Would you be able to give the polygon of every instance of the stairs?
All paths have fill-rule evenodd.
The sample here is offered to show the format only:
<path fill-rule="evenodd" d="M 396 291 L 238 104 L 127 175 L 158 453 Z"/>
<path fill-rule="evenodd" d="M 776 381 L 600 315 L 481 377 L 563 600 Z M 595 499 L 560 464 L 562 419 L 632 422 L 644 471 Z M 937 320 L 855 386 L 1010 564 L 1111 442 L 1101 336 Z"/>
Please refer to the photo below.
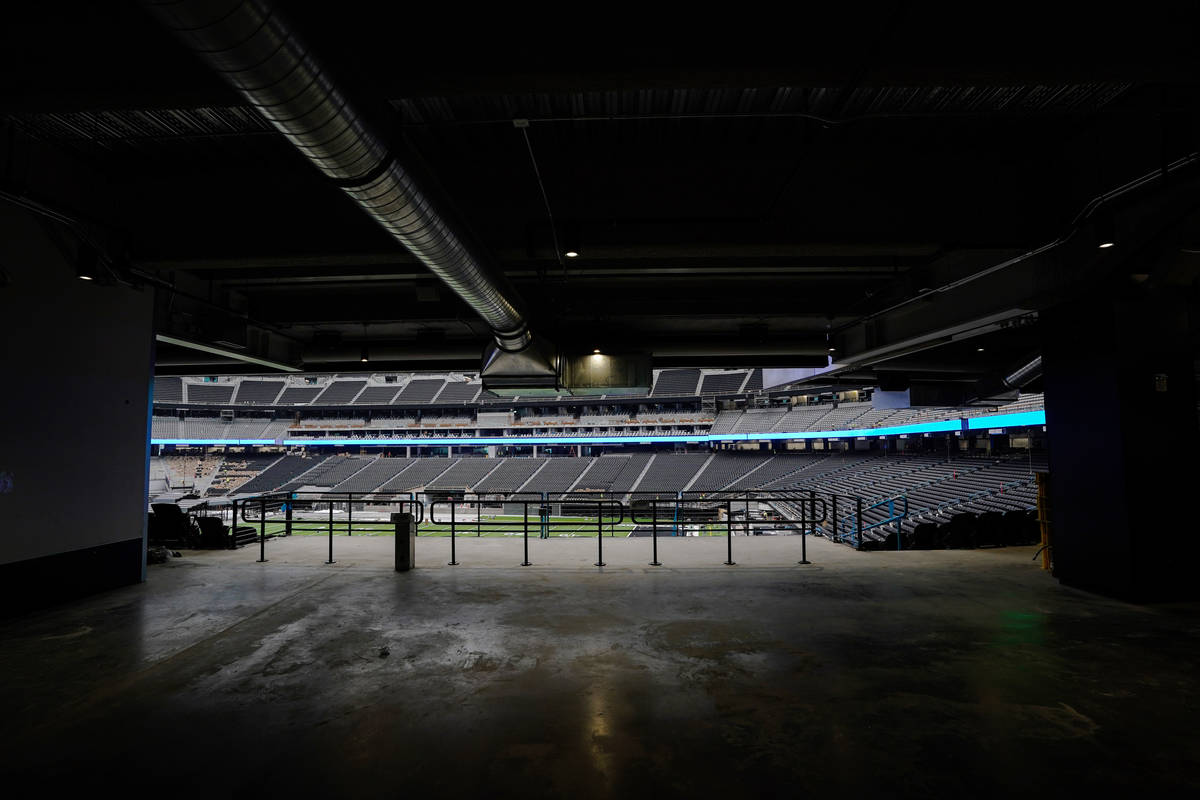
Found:
<path fill-rule="evenodd" d="M 714 451 L 705 461 L 683 488 L 681 491 L 688 491 L 714 460 L 716 458 L 716 454 Z"/>
<path fill-rule="evenodd" d="M 637 478 L 634 482 L 625 496 L 627 498 L 637 491 L 637 489 L 657 457 L 658 453 L 654 453 L 647 461 L 643 469 L 639 474 Z"/>

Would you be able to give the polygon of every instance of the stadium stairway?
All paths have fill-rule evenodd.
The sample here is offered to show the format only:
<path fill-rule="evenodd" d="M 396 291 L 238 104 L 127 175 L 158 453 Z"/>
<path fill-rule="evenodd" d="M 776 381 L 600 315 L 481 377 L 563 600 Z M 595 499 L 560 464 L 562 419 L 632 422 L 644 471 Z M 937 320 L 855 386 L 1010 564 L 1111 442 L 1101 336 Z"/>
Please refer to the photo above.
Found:
<path fill-rule="evenodd" d="M 630 486 L 624 497 L 625 501 L 635 492 L 654 462 L 657 458 L 659 454 L 656 453 L 651 455 L 640 472 Z"/>
<path fill-rule="evenodd" d="M 681 491 L 686 491 L 690 490 L 700 476 L 714 461 L 717 455 L 716 453 L 712 453 L 695 472 L 683 487 Z"/>

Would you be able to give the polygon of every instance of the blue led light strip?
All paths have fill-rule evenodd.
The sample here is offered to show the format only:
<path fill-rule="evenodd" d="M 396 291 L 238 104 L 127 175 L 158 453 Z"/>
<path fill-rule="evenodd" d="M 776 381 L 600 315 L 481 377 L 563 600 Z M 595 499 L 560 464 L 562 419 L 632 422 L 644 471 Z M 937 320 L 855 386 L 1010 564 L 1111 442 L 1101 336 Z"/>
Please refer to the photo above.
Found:
<path fill-rule="evenodd" d="M 824 439 L 849 439 L 907 434 L 943 433 L 963 430 L 963 419 L 953 419 L 933 422 L 875 428 L 825 431 L 664 435 L 652 436 L 607 436 L 485 437 L 372 439 L 328 438 L 274 440 L 270 439 L 152 439 L 151 443 L 157 445 L 199 446 L 269 446 L 279 444 L 286 446 L 411 446 L 426 447 L 486 445 L 611 444 L 687 443 Z M 966 430 L 972 430 L 1045 425 L 1045 410 L 966 418 Z"/>
<path fill-rule="evenodd" d="M 279 440 L 271 439 L 190 439 L 168 438 L 151 438 L 151 444 L 171 445 L 236 446 L 269 446 L 278 444 Z"/>
<path fill-rule="evenodd" d="M 976 417 L 967 419 L 968 430 L 1045 425 L 1045 409 L 1034 411 Z"/>

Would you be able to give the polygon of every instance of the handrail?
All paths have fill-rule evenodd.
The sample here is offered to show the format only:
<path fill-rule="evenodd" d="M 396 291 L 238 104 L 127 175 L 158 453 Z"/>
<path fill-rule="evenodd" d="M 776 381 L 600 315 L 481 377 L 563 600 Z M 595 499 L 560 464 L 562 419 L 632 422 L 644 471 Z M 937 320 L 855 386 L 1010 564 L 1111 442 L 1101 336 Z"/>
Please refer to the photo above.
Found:
<path fill-rule="evenodd" d="M 983 497 L 994 496 L 1007 489 L 1017 488 L 1034 484 L 1035 479 L 1031 478 L 1008 482 L 995 489 L 983 490 L 959 499 L 944 501 L 934 506 L 927 506 L 916 511 L 913 516 L 922 516 L 930 513 L 937 514 L 944 510 L 956 507 L 973 501 Z"/>
<path fill-rule="evenodd" d="M 416 499 L 411 492 L 384 493 L 374 492 L 349 492 L 303 491 L 281 492 L 276 491 L 238 499 L 235 503 L 241 507 L 241 520 L 250 523 L 259 523 L 258 517 L 247 517 L 248 511 L 264 507 L 269 511 L 277 511 L 291 503 L 336 504 L 371 506 L 388 506 L 393 505 L 410 506 L 419 513 L 417 523 L 424 522 L 424 503 Z"/>
<path fill-rule="evenodd" d="M 296 530 L 315 528 L 329 531 L 329 564 L 334 563 L 333 540 L 335 531 L 354 534 L 354 509 L 372 506 L 397 506 L 410 510 L 417 521 L 448 527 L 451 541 L 451 565 L 457 565 L 456 540 L 463 532 L 507 529 L 525 540 L 525 565 L 529 565 L 528 544 L 530 529 L 544 539 L 556 528 L 567 527 L 586 536 L 589 527 L 600 540 L 627 521 L 641 527 L 640 535 L 650 534 L 655 555 L 651 565 L 658 565 L 657 540 L 660 528 L 668 526 L 678 531 L 680 523 L 704 522 L 723 530 L 728 542 L 725 564 L 733 566 L 732 539 L 736 528 L 748 535 L 783 530 L 801 535 L 801 564 L 807 564 L 806 536 L 824 529 L 833 541 L 848 541 L 861 549 L 865 533 L 909 516 L 909 497 L 903 493 L 871 503 L 857 495 L 796 488 L 769 490 L 696 490 L 656 493 L 596 492 L 447 492 L 447 499 L 418 500 L 416 493 L 345 492 L 319 491 L 272 492 L 232 499 L 236 521 L 240 504 L 240 520 L 259 527 L 260 561 L 265 561 L 265 539 L 290 535 Z M 497 505 L 512 506 L 506 513 L 518 515 L 516 519 L 483 518 L 482 508 Z M 329 510 L 328 520 L 294 518 L 292 511 L 318 507 Z M 575 515 L 584 519 L 558 520 L 551 516 L 551 506 L 576 506 Z M 265 533 L 269 516 L 286 511 L 284 532 Z M 886 520 L 867 523 L 865 516 L 877 508 L 888 507 Z M 751 503 L 773 510 L 764 518 L 751 517 Z M 691 519 L 688 509 L 705 509 L 710 519 Z M 477 512 L 463 520 L 456 511 L 464 506 Z M 603 543 L 599 541 L 597 566 L 604 566 Z M 360 520 L 359 525 L 387 525 L 379 520 Z M 842 517 L 838 512 L 839 502 L 850 508 L 850 513 Z M 344 505 L 345 517 L 335 520 L 335 508 Z M 627 533 L 636 534 L 638 527 L 630 527 Z"/>
<path fill-rule="evenodd" d="M 924 488 L 955 479 L 957 475 L 953 474 L 910 486 L 904 488 L 904 492 L 910 492 L 914 490 Z M 986 468 L 990 464 L 982 464 L 963 471 L 961 474 L 966 475 L 972 474 Z M 873 500 L 880 499 L 885 499 L 887 495 L 879 495 L 871 499 Z M 940 462 L 944 464 L 950 462 Z M 903 474 L 912 474 L 910 473 L 900 473 Z"/>
<path fill-rule="evenodd" d="M 474 505 L 478 507 L 481 501 L 438 500 L 429 503 L 429 523 L 437 525 L 459 525 L 475 527 L 511 527 L 516 523 L 500 520 L 475 521 L 457 520 L 452 513 L 451 519 L 437 519 L 435 513 L 439 507 L 449 507 L 453 513 L 454 508 L 461 505 Z M 601 513 L 606 525 L 618 525 L 626 520 L 624 505 L 610 500 L 600 500 L 593 503 Z M 536 500 L 510 501 L 514 505 L 520 504 L 524 510 L 532 506 L 542 507 L 546 501 Z M 617 508 L 617 514 L 604 513 L 612 508 Z M 577 523 L 571 523 L 571 527 L 577 527 Z M 567 524 L 565 523 L 549 523 L 553 524 Z"/>

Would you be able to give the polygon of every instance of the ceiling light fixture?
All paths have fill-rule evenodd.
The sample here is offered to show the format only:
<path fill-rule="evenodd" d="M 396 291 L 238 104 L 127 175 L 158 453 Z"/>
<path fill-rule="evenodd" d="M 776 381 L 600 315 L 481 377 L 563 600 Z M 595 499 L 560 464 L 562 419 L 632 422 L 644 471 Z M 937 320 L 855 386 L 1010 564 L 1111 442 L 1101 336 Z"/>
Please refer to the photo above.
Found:
<path fill-rule="evenodd" d="M 1099 249 L 1107 249 L 1114 246 L 1117 237 L 1115 220 L 1111 215 L 1105 214 L 1097 218 L 1095 231 Z"/>
<path fill-rule="evenodd" d="M 573 250 L 569 250 L 564 253 L 565 257 L 570 258 L 574 258 L 578 257 L 579 253 Z"/>
<path fill-rule="evenodd" d="M 76 274 L 79 279 L 87 281 L 94 281 L 97 275 L 98 257 L 97 251 L 93 248 L 86 244 L 81 244 L 75 262 Z"/>
<path fill-rule="evenodd" d="M 595 354 L 600 354 L 602 350 L 598 349 L 594 349 L 593 352 Z"/>
<path fill-rule="evenodd" d="M 976 352 L 984 352 L 984 348 L 980 347 L 978 348 L 977 348 Z"/>
<path fill-rule="evenodd" d="M 360 357 L 360 362 L 365 363 L 369 361 L 368 346 L 364 343 L 361 348 Z"/>

